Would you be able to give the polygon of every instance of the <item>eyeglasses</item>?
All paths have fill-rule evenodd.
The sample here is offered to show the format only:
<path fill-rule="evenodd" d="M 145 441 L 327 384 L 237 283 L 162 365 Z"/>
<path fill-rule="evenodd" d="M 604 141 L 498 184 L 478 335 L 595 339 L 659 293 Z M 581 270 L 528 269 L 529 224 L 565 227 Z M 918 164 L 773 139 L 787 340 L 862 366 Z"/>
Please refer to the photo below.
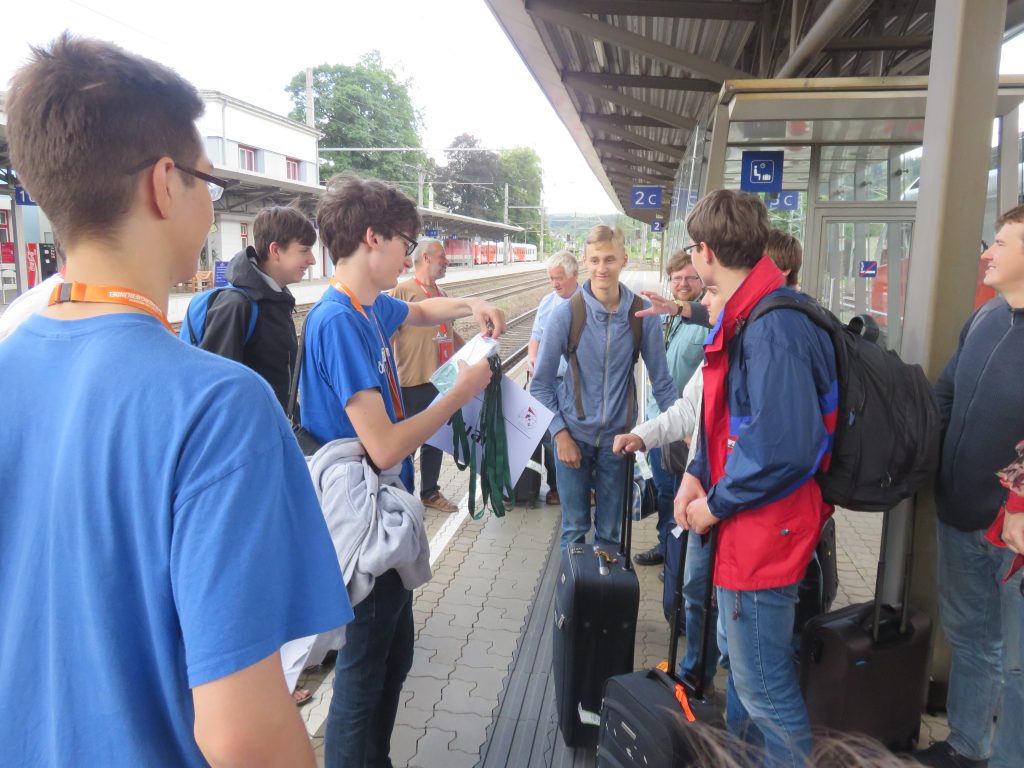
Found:
<path fill-rule="evenodd" d="M 689 255 L 694 248 L 699 248 L 700 244 L 701 243 L 697 242 L 684 247 L 682 250 L 685 253 Z"/>
<path fill-rule="evenodd" d="M 674 276 L 670 279 L 670 283 L 676 284 L 685 282 L 686 283 L 700 284 L 702 282 L 700 276 Z"/>
<path fill-rule="evenodd" d="M 418 246 L 418 242 L 406 235 L 399 231 L 396 231 L 397 235 L 399 236 L 407 242 L 406 252 L 405 255 L 410 257 L 417 247 Z"/>
<path fill-rule="evenodd" d="M 175 161 L 175 168 L 180 171 L 193 177 L 206 182 L 211 202 L 215 202 L 221 199 L 226 188 L 234 184 L 235 180 L 226 180 L 180 164 Z M 140 171 L 156 162 L 160 158 L 154 158 L 138 165 L 129 170 L 126 174 L 131 175 Z"/>

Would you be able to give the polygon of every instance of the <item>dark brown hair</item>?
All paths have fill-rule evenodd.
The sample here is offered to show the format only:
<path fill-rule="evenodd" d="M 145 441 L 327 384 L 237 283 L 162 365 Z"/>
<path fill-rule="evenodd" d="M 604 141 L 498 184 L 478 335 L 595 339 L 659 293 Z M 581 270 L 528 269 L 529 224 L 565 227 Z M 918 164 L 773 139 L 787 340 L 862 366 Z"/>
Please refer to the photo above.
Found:
<path fill-rule="evenodd" d="M 273 206 L 261 210 L 254 220 L 253 229 L 255 248 L 258 261 L 263 264 L 269 257 L 269 247 L 276 242 L 283 250 L 295 240 L 306 246 L 314 245 L 317 238 L 316 230 L 308 217 L 297 208 L 289 206 Z"/>
<path fill-rule="evenodd" d="M 665 268 L 666 276 L 670 277 L 675 273 L 691 265 L 692 260 L 689 254 L 682 250 L 673 253 L 668 260 Z"/>
<path fill-rule="evenodd" d="M 798 240 L 790 234 L 772 228 L 769 232 L 765 248 L 767 254 L 783 272 L 789 270 L 786 276 L 786 286 L 795 287 L 798 283 L 799 273 L 802 263 L 802 248 Z"/>
<path fill-rule="evenodd" d="M 316 217 L 321 237 L 328 250 L 333 263 L 349 257 L 357 250 L 368 228 L 385 238 L 394 238 L 400 232 L 414 239 L 422 225 L 414 201 L 395 187 L 383 181 L 362 178 L 346 173 L 331 178 L 319 201 Z"/>
<path fill-rule="evenodd" d="M 106 237 L 121 224 L 133 202 L 138 176 L 128 173 L 146 161 L 167 157 L 193 167 L 203 148 L 193 121 L 203 113 L 203 104 L 193 86 L 167 67 L 103 41 L 72 37 L 67 31 L 46 47 L 33 47 L 30 60 L 15 73 L 6 99 L 7 129 L 12 163 L 23 185 L 45 211 L 65 246 L 82 237 Z M 182 175 L 185 184 L 195 184 L 193 177 Z"/>
<path fill-rule="evenodd" d="M 769 219 L 767 210 L 761 199 L 752 194 L 725 190 L 717 190 L 700 199 L 687 218 L 686 225 L 690 238 L 696 243 L 705 242 L 714 252 L 715 256 L 724 267 L 732 269 L 752 268 L 763 257 L 769 229 Z"/>

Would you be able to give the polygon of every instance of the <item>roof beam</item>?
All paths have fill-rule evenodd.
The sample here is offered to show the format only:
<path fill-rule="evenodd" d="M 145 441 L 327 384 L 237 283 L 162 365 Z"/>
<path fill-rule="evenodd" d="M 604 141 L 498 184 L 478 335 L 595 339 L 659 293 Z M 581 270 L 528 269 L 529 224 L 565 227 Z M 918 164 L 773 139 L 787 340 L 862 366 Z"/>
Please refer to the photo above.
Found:
<path fill-rule="evenodd" d="M 565 74 L 563 78 L 563 83 L 572 90 L 588 94 L 600 100 L 607 101 L 656 119 L 669 126 L 691 131 L 696 125 L 696 121 L 691 118 L 651 105 L 644 101 L 622 93 L 614 89 L 592 84 L 584 80 L 580 80 L 577 74 Z"/>
<path fill-rule="evenodd" d="M 665 124 L 661 121 L 650 117 L 618 114 L 605 114 L 589 112 L 584 112 L 578 114 L 583 123 L 588 124 L 591 120 L 598 119 L 610 125 L 654 127 L 664 128 Z"/>
<path fill-rule="evenodd" d="M 672 0 L 560 0 L 559 6 L 580 13 L 628 16 L 651 16 L 669 18 L 684 18 L 741 21 L 756 21 L 760 18 L 761 2 L 691 2 Z"/>
<path fill-rule="evenodd" d="M 562 72 L 563 77 L 570 74 L 575 76 L 579 81 L 601 86 L 644 88 L 685 91 L 712 92 L 717 93 L 720 89 L 720 83 L 708 79 L 687 77 L 633 75 L 576 72 Z"/>
<path fill-rule="evenodd" d="M 931 35 L 909 35 L 907 36 L 873 36 L 851 37 L 835 37 L 822 49 L 827 52 L 842 51 L 872 51 L 931 50 L 932 40 Z"/>
<path fill-rule="evenodd" d="M 610 159 L 603 160 L 603 165 L 608 175 L 621 177 L 632 178 L 635 180 L 645 180 L 656 183 L 668 185 L 672 185 L 673 179 L 656 172 L 642 170 L 634 166 L 630 166 L 625 163 Z"/>
<path fill-rule="evenodd" d="M 657 162 L 652 161 L 623 149 L 621 143 L 608 141 L 596 140 L 592 143 L 598 151 L 616 159 L 623 160 L 634 166 L 643 166 L 670 178 L 675 178 L 675 169 Z"/>
<path fill-rule="evenodd" d="M 527 0 L 527 10 L 530 15 L 550 23 L 611 44 L 632 50 L 651 59 L 673 66 L 679 67 L 698 76 L 705 77 L 720 83 L 726 80 L 748 78 L 749 74 L 701 57 L 695 54 L 583 15 L 563 10 L 558 5 L 540 0 Z"/>
<path fill-rule="evenodd" d="M 678 160 L 682 160 L 685 152 L 679 148 L 662 143 L 629 130 L 596 119 L 589 122 L 591 126 L 636 145 L 659 153 Z"/>

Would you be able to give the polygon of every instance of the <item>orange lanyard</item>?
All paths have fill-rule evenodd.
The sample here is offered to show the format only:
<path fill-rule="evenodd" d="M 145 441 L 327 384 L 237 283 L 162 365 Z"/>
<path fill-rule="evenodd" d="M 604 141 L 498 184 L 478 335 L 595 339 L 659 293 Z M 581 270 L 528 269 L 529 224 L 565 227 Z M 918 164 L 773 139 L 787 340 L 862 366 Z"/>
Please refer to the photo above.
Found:
<path fill-rule="evenodd" d="M 384 336 L 375 315 L 372 322 L 375 326 L 382 345 L 382 350 L 385 357 L 385 371 L 387 376 L 393 407 L 398 420 L 404 420 L 404 411 L 400 392 L 397 382 L 397 374 L 390 353 L 388 343 Z M 330 285 L 348 297 L 353 307 L 369 322 L 370 318 L 359 300 L 352 291 L 335 276 L 331 276 Z"/>
<path fill-rule="evenodd" d="M 95 303 L 127 305 L 143 311 L 157 319 L 173 334 L 174 332 L 163 311 L 148 297 L 134 290 L 115 286 L 101 285 L 73 282 L 66 282 L 54 287 L 47 306 L 68 302 L 77 303 Z"/>
<path fill-rule="evenodd" d="M 419 279 L 414 277 L 414 280 L 421 289 L 421 290 L 428 299 L 433 298 L 424 285 Z M 442 336 L 447 336 L 447 323 L 441 323 L 439 327 Z M 438 297 L 441 296 L 439 288 Z"/>

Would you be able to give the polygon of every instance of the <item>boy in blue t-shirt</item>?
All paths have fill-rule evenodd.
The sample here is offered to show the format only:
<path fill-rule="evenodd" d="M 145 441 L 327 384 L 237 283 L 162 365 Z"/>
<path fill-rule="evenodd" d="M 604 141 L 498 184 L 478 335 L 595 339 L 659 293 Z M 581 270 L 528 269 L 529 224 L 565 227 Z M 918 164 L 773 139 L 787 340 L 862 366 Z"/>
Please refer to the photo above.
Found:
<path fill-rule="evenodd" d="M 298 447 L 268 385 L 247 368 L 181 343 L 166 321 L 169 286 L 190 278 L 226 182 L 215 177 L 194 124 L 204 108 L 196 90 L 172 71 L 111 44 L 64 35 L 33 56 L 14 76 L 6 103 L 11 157 L 23 184 L 47 212 L 66 249 L 66 283 L 56 287 L 47 310 L 26 320 L 0 347 L 0 463 L 7 468 L 0 497 L 0 732 L 4 765 L 315 765 L 309 738 L 286 687 L 278 649 L 285 641 L 338 627 L 352 617 L 336 556 Z M 36 670 L 31 707 L 22 695 L 24 670 Z"/>
<path fill-rule="evenodd" d="M 399 276 L 409 265 L 421 222 L 414 202 L 390 184 L 343 175 L 330 180 L 317 208 L 318 231 L 336 267 L 330 286 L 306 319 L 305 351 L 300 384 L 302 426 L 322 442 L 356 437 L 376 467 L 389 468 L 401 463 L 487 385 L 492 376 L 487 360 L 468 367 L 462 364 L 455 386 L 428 408 L 406 419 L 389 339 L 401 325 L 436 326 L 472 314 L 484 332 L 496 337 L 504 331 L 504 313 L 477 298 L 433 298 L 409 304 L 382 293 L 395 287 Z M 390 740 L 403 683 L 412 664 L 414 640 L 411 593 L 395 570 L 376 577 L 371 593 L 355 606 L 355 618 L 346 630 L 346 642 L 337 657 L 333 695 L 325 732 L 325 767 L 330 768 L 358 768 L 389 765 Z"/>

